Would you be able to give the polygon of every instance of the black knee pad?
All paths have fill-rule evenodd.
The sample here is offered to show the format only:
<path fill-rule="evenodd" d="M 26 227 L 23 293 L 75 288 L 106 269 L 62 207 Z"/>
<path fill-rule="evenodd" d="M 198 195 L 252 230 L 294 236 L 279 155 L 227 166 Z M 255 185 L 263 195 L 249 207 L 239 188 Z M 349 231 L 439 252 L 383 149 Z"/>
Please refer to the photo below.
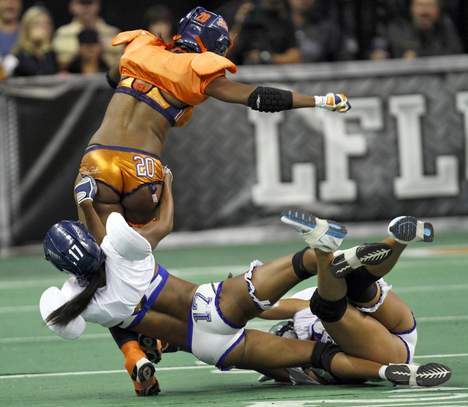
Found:
<path fill-rule="evenodd" d="M 319 318 L 323 322 L 335 322 L 341 319 L 345 312 L 347 307 L 347 299 L 348 298 L 344 297 L 336 301 L 331 301 L 323 299 L 320 295 L 317 288 L 310 300 L 310 308 L 311 312 Z"/>
<path fill-rule="evenodd" d="M 305 247 L 305 248 L 298 252 L 293 255 L 292 261 L 293 269 L 295 273 L 300 280 L 304 280 L 311 277 L 316 274 L 308 271 L 305 267 L 303 262 L 303 258 L 305 253 L 309 248 L 310 247 Z"/>
<path fill-rule="evenodd" d="M 352 302 L 365 303 L 370 301 L 375 298 L 378 289 L 375 282 L 381 278 L 376 276 L 369 273 L 365 267 L 361 267 L 348 274 L 345 278 L 347 284 L 348 290 L 347 295 L 348 299 Z"/>
<path fill-rule="evenodd" d="M 311 365 L 316 368 L 322 369 L 332 374 L 331 369 L 331 362 L 336 353 L 341 352 L 340 347 L 335 344 L 316 342 L 311 357 Z"/>

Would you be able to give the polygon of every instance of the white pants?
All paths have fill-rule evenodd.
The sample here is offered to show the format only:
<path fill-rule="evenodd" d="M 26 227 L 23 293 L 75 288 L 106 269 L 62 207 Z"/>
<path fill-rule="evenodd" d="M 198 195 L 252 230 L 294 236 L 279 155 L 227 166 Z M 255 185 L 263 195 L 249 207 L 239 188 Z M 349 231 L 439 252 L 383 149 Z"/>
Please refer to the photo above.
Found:
<path fill-rule="evenodd" d="M 222 282 L 200 285 L 193 297 L 189 320 L 188 347 L 191 352 L 200 360 L 208 364 L 213 365 L 223 370 L 229 368 L 224 365 L 224 360 L 229 354 L 243 339 L 245 335 L 244 327 L 237 326 L 226 319 L 222 313 L 219 304 L 219 300 L 222 287 Z"/>

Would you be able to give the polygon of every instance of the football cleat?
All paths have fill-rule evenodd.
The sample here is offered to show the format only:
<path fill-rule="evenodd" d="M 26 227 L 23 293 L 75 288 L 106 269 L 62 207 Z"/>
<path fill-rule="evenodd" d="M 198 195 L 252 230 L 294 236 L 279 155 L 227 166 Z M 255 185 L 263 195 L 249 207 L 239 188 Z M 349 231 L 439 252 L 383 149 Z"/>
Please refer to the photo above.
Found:
<path fill-rule="evenodd" d="M 438 363 L 429 363 L 421 366 L 414 364 L 391 364 L 385 368 L 385 377 L 391 382 L 397 385 L 421 386 L 428 387 L 437 386 L 442 384 L 449 380 L 452 372 L 450 368 Z"/>
<path fill-rule="evenodd" d="M 139 359 L 133 368 L 131 375 L 132 380 L 134 385 L 135 391 L 138 396 L 149 396 L 158 394 L 160 391 L 159 384 L 155 376 L 155 368 L 153 364 L 147 359 L 144 357 Z"/>
<path fill-rule="evenodd" d="M 160 363 L 162 356 L 161 342 L 159 340 L 140 334 L 139 333 L 138 342 L 140 347 L 144 352 L 149 360 L 154 364 Z"/>
<path fill-rule="evenodd" d="M 160 393 L 160 389 L 159 384 L 156 378 L 156 377 L 153 376 L 146 384 L 142 384 L 135 381 L 134 380 L 134 385 L 135 393 L 140 397 L 154 396 Z"/>
<path fill-rule="evenodd" d="M 334 252 L 339 247 L 347 233 L 346 227 L 335 222 L 318 218 L 305 211 L 299 210 L 289 210 L 282 213 L 281 220 L 284 223 L 294 227 L 297 231 L 301 233 L 302 237 L 311 248 L 316 248 L 325 252 Z"/>
<path fill-rule="evenodd" d="M 432 242 L 434 238 L 434 229 L 431 223 L 420 221 L 416 218 L 411 216 L 401 216 L 393 219 L 388 226 L 388 234 L 398 242 L 403 244 L 407 244 L 415 241 Z"/>
<path fill-rule="evenodd" d="M 330 266 L 330 270 L 336 278 L 343 278 L 356 269 L 363 266 L 378 265 L 387 259 L 392 253 L 392 248 L 384 243 L 373 243 L 369 244 L 365 244 L 341 251 L 335 254 L 335 256 Z"/>

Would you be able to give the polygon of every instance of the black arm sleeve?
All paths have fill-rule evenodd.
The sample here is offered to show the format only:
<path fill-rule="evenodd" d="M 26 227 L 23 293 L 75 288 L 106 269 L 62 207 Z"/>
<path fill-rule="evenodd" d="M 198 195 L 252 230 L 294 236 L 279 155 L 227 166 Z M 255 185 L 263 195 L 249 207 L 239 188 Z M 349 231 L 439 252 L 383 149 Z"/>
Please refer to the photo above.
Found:
<path fill-rule="evenodd" d="M 292 92 L 275 88 L 258 86 L 249 96 L 248 101 L 248 105 L 251 109 L 263 112 L 277 112 L 291 109 L 293 104 Z"/>

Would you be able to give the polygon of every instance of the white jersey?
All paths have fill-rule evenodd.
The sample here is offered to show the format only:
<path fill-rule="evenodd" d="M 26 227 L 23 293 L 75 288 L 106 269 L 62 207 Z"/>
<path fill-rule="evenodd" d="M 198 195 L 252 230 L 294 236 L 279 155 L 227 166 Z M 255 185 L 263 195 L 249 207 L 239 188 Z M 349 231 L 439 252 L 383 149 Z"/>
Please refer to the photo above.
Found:
<path fill-rule="evenodd" d="M 105 327 L 111 327 L 117 325 L 131 316 L 141 301 L 150 284 L 155 271 L 155 261 L 149 242 L 131 228 L 120 214 L 112 213 L 108 218 L 106 225 L 107 234 L 103 240 L 101 247 L 106 256 L 105 264 L 106 280 L 106 285 L 98 289 L 91 302 L 79 317 L 72 321 L 65 327 L 48 326 L 49 328 L 61 336 L 70 339 L 79 337 L 84 330 L 84 323 L 79 319 L 99 324 Z M 44 320 L 53 311 L 80 293 L 84 288 L 79 286 L 75 277 L 71 277 L 65 282 L 60 290 L 55 287 L 51 287 L 42 294 L 40 304 L 41 314 Z"/>

